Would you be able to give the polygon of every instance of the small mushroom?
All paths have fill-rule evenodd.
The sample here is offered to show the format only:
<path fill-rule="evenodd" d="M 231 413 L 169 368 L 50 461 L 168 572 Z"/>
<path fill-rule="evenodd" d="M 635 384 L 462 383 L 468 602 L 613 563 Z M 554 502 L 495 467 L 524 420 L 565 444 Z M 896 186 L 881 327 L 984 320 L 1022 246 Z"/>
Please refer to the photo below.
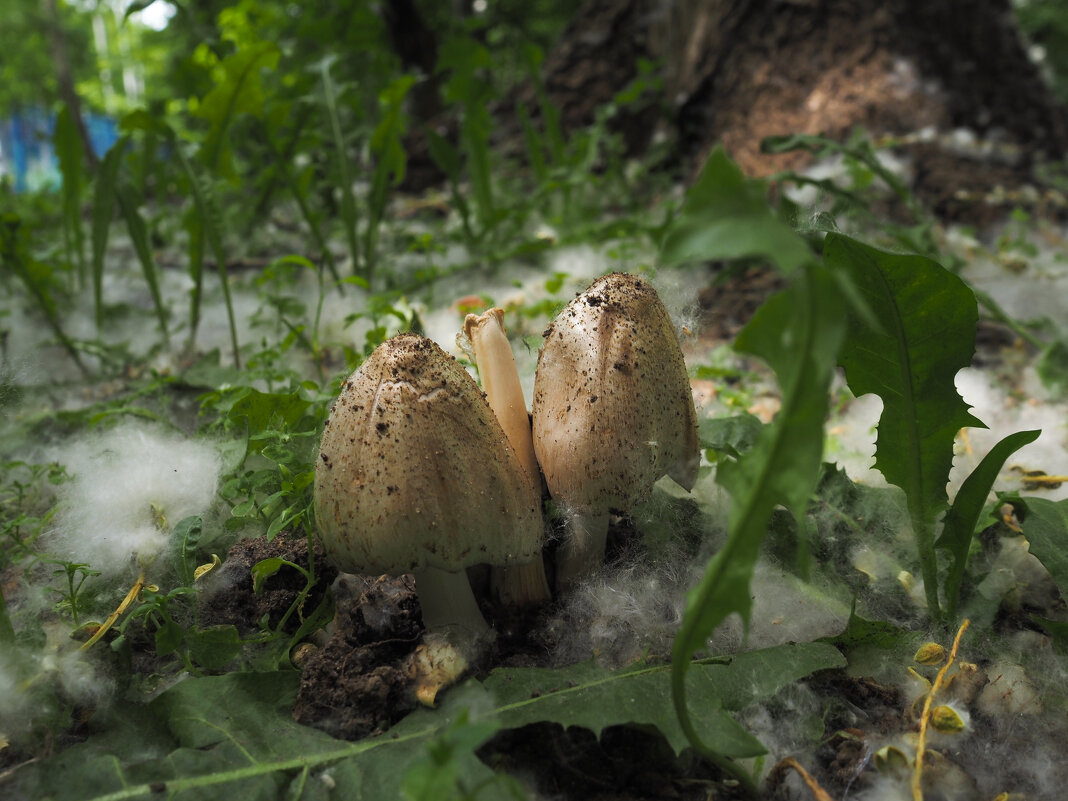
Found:
<path fill-rule="evenodd" d="M 688 491 L 696 481 L 700 455 L 695 408 L 680 346 L 668 313 L 650 283 L 637 276 L 616 273 L 600 277 L 570 303 L 548 327 L 538 363 L 533 399 L 533 435 L 536 454 L 551 495 L 571 514 L 571 535 L 558 551 L 557 586 L 566 589 L 603 560 L 609 513 L 623 514 L 648 497 L 655 482 L 665 473 Z"/>
<path fill-rule="evenodd" d="M 473 348 L 480 379 L 488 401 L 537 492 L 541 491 L 541 474 L 534 450 L 530 422 L 514 358 L 504 325 L 502 308 L 492 308 L 481 315 L 467 314 L 463 329 Z M 499 567 L 492 570 L 492 583 L 499 600 L 522 606 L 550 601 L 551 597 L 541 558 L 523 565 Z"/>
<path fill-rule="evenodd" d="M 490 633 L 463 570 L 473 564 L 517 564 L 540 558 L 542 531 L 540 499 L 482 393 L 463 367 L 427 338 L 403 333 L 384 342 L 344 384 L 324 431 L 315 473 L 314 504 L 321 539 L 329 557 L 342 571 L 378 574 L 413 573 L 427 630 L 449 636 L 469 656 Z"/>

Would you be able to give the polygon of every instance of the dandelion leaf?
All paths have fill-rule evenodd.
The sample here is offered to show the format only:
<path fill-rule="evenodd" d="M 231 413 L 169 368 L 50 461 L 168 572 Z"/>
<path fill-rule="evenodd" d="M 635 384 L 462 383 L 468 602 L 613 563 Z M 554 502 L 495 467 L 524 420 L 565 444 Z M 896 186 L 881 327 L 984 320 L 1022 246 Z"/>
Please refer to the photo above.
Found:
<path fill-rule="evenodd" d="M 1028 496 L 1010 499 L 1022 520 L 1023 533 L 1029 544 L 1029 550 L 1051 574 L 1062 596 L 1068 597 L 1068 500 L 1053 501 L 1048 499 Z"/>
<path fill-rule="evenodd" d="M 472 680 L 448 692 L 440 709 L 420 709 L 380 736 L 349 743 L 295 722 L 290 715 L 300 679 L 296 672 L 240 673 L 185 679 L 147 704 L 117 703 L 95 723 L 93 736 L 52 758 L 23 766 L 15 776 L 14 797 L 84 801 L 166 797 L 180 799 L 217 799 L 236 792 L 242 799 L 329 798 L 395 798 L 402 788 L 422 798 L 420 788 L 457 782 L 469 786 L 492 778 L 492 772 L 473 753 L 498 730 L 543 721 L 587 728 L 599 734 L 607 726 L 633 724 L 655 726 L 678 752 L 687 745 L 670 706 L 670 666 L 641 665 L 613 671 L 588 663 L 561 669 L 508 669 L 495 671 L 484 683 Z M 811 643 L 777 647 L 735 656 L 729 663 L 695 664 L 691 673 L 691 692 L 701 711 L 697 725 L 704 736 L 732 755 L 753 756 L 764 752 L 759 742 L 735 723 L 730 714 L 817 670 L 842 666 L 842 656 L 830 645 Z"/>
<path fill-rule="evenodd" d="M 673 647 L 673 699 L 682 725 L 691 741 L 706 753 L 718 753 L 693 728 L 686 700 L 689 691 L 684 679 L 693 653 L 704 648 L 707 637 L 733 612 L 748 622 L 751 606 L 749 584 L 773 510 L 784 505 L 798 520 L 802 520 L 821 473 L 824 422 L 828 413 L 829 389 L 845 328 L 842 295 L 832 276 L 820 266 L 797 272 L 790 286 L 766 301 L 739 336 L 735 348 L 764 359 L 776 373 L 782 394 L 782 408 L 774 421 L 760 430 L 754 446 L 736 461 L 724 460 L 718 467 L 717 480 L 730 492 L 731 500 L 728 540 L 710 561 L 699 584 L 689 593 L 685 614 Z"/>
<path fill-rule="evenodd" d="M 961 279 L 926 257 L 886 253 L 836 233 L 827 235 L 824 252 L 826 265 L 847 275 L 877 319 L 878 328 L 863 321 L 859 315 L 850 315 L 848 333 L 840 357 L 850 389 L 857 396 L 873 393 L 883 399 L 883 411 L 878 427 L 875 465 L 889 482 L 905 490 L 912 516 L 928 527 L 947 504 L 947 483 L 953 456 L 953 440 L 962 427 L 985 427 L 970 414 L 953 383 L 957 372 L 971 363 L 978 312 L 974 294 Z"/>

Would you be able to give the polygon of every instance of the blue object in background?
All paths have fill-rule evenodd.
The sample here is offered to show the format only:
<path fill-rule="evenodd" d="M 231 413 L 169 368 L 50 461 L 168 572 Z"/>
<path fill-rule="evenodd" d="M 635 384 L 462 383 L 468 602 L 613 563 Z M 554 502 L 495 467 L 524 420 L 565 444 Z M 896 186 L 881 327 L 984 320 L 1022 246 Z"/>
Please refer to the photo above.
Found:
<path fill-rule="evenodd" d="M 0 176 L 12 175 L 15 192 L 35 191 L 47 187 L 58 188 L 63 183 L 52 144 L 52 140 L 55 124 L 55 114 L 40 108 L 30 108 L 17 111 L 9 119 L 0 121 Z M 111 147 L 118 138 L 117 124 L 109 117 L 89 112 L 84 117 L 91 144 L 96 155 L 101 156 Z"/>

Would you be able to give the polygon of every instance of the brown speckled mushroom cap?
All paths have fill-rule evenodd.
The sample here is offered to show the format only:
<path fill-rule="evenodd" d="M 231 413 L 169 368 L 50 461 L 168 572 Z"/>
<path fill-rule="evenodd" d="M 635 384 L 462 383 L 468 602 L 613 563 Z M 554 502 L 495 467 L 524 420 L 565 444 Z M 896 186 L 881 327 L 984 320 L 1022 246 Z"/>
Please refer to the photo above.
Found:
<path fill-rule="evenodd" d="M 543 537 L 540 500 L 482 393 L 463 367 L 430 340 L 413 334 L 402 334 L 384 342 L 344 384 L 326 425 L 316 466 L 314 495 L 318 528 L 328 555 L 342 571 L 395 574 L 426 567 L 455 572 L 477 563 L 503 564 L 528 562 L 539 555 Z"/>
<path fill-rule="evenodd" d="M 536 453 L 552 496 L 582 513 L 624 512 L 647 497 L 655 481 L 666 473 L 687 490 L 692 488 L 697 476 L 699 449 L 695 408 L 680 346 L 671 319 L 651 284 L 637 276 L 615 273 L 597 279 L 559 314 L 546 331 L 538 363 L 533 402 L 533 434 Z"/>

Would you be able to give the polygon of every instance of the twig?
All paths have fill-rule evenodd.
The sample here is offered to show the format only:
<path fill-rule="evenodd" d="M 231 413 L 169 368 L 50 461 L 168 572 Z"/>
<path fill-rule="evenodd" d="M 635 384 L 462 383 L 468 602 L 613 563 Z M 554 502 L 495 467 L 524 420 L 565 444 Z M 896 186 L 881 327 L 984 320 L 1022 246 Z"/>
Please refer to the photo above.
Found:
<path fill-rule="evenodd" d="M 966 618 L 962 623 L 955 637 L 947 662 L 937 674 L 925 701 L 920 721 L 920 728 L 912 780 L 912 791 L 913 801 L 923 801 L 922 780 L 922 772 L 927 730 L 933 699 L 940 688 L 947 672 L 954 662 L 962 635 L 971 623 Z"/>
<path fill-rule="evenodd" d="M 833 801 L 833 799 L 805 769 L 794 757 L 787 757 L 779 762 L 775 767 L 772 772 L 783 772 L 787 769 L 792 768 L 798 773 L 801 779 L 811 792 L 815 801 Z"/>
<path fill-rule="evenodd" d="M 135 583 L 119 605 L 96 631 L 91 638 L 84 643 L 79 650 L 86 650 L 101 638 L 115 623 L 137 597 L 145 585 L 145 573 L 142 572 Z"/>

